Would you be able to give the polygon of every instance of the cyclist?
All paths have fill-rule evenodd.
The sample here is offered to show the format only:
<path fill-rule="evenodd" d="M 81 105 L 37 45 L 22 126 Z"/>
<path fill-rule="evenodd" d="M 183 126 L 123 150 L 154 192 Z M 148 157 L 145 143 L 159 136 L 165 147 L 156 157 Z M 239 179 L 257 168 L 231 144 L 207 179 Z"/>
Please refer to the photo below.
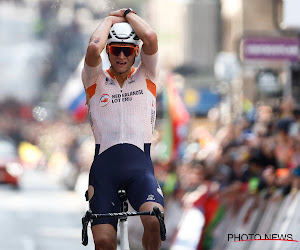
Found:
<path fill-rule="evenodd" d="M 156 84 L 158 80 L 158 47 L 156 34 L 145 21 L 129 8 L 111 12 L 102 22 L 92 35 L 87 49 L 82 77 L 86 93 L 90 121 L 96 144 L 95 157 L 90 170 L 88 196 L 90 207 L 93 213 L 100 213 L 119 212 L 118 189 L 125 189 L 130 203 L 136 211 L 151 211 L 155 205 L 163 211 L 164 201 L 162 191 L 154 176 L 154 171 L 150 156 L 150 148 L 156 114 Z M 101 249 L 117 249 L 117 219 L 105 218 L 92 220 L 92 230 L 96 250 Z M 159 249 L 161 244 L 158 220 L 152 216 L 142 216 L 141 220 L 144 227 L 143 244 L 144 249 Z M 103 49 L 106 49 L 111 66 L 107 71 L 103 70 L 100 54 Z M 137 69 L 133 68 L 134 61 L 140 52 L 141 61 Z M 143 44 L 140 50 L 139 44 L 141 39 Z"/>

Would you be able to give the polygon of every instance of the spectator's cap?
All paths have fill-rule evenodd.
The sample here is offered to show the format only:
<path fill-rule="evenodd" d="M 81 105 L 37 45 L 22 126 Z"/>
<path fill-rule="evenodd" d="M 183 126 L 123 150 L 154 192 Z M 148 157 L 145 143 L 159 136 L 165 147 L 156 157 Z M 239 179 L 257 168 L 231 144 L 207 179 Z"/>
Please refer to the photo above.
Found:
<path fill-rule="evenodd" d="M 280 119 L 277 124 L 276 129 L 277 127 L 277 131 L 282 131 L 286 133 L 290 132 L 289 131 L 289 128 L 292 122 L 294 122 L 294 119 L 284 118 L 285 119 Z"/>
<path fill-rule="evenodd" d="M 280 168 L 276 170 L 276 176 L 279 177 L 283 177 L 288 176 L 290 172 L 288 168 Z"/>
<path fill-rule="evenodd" d="M 297 177 L 300 177 L 300 165 L 297 166 L 297 167 L 292 170 L 293 175 Z"/>

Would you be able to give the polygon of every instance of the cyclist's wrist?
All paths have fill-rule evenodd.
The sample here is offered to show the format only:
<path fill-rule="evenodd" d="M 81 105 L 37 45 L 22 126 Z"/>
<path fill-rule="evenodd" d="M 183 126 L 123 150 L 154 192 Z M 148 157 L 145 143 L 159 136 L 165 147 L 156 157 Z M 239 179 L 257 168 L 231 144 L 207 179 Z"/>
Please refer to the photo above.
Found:
<path fill-rule="evenodd" d="M 116 16 L 107 16 L 109 17 L 105 17 L 108 18 L 110 21 L 112 26 L 113 25 L 116 23 L 122 22 L 126 22 L 126 19 L 122 17 Z"/>
<path fill-rule="evenodd" d="M 112 26 L 114 24 L 113 19 L 113 17 L 112 16 L 108 16 L 106 17 L 105 17 L 103 21 L 111 24 Z"/>
<path fill-rule="evenodd" d="M 127 16 L 128 15 L 136 14 L 136 13 L 133 9 L 129 8 L 125 10 L 123 16 L 126 20 Z"/>

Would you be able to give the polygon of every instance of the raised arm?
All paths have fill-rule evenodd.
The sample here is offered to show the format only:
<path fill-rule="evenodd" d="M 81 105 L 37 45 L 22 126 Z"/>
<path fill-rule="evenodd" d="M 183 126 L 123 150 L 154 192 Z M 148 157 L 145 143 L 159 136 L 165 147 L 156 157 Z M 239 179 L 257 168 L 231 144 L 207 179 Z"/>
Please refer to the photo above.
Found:
<path fill-rule="evenodd" d="M 126 21 L 129 22 L 132 27 L 138 36 L 143 42 L 143 44 L 142 48 L 145 54 L 148 55 L 152 55 L 156 53 L 158 49 L 158 45 L 157 36 L 148 23 L 136 14 L 133 12 L 131 12 L 126 15 Z M 121 17 L 123 17 L 124 13 L 127 10 L 124 8 L 110 13 L 110 16 Z"/>
<path fill-rule="evenodd" d="M 114 23 L 121 22 L 126 22 L 125 18 L 123 17 L 111 16 L 107 16 L 101 23 L 94 32 L 91 37 L 89 43 L 86 54 L 85 59 L 86 64 L 91 67 L 95 67 L 99 65 L 101 62 L 101 57 L 100 55 L 102 51 L 105 47 L 109 33 L 111 27 Z"/>

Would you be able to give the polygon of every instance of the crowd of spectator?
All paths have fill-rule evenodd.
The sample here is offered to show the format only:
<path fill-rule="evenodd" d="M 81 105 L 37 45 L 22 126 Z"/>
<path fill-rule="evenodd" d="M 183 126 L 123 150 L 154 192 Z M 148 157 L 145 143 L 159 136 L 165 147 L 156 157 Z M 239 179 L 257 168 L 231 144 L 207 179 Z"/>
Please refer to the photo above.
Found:
<path fill-rule="evenodd" d="M 14 141 L 19 153 L 20 160 L 26 170 L 34 168 L 47 171 L 55 176 L 63 182 L 69 189 L 74 189 L 77 178 L 81 171 L 88 171 L 92 161 L 94 144 L 91 130 L 88 123 L 83 123 L 77 124 L 74 120 L 71 115 L 64 111 L 53 110 L 45 105 L 39 105 L 35 106 L 22 104 L 14 100 L 8 99 L 0 103 L 1 120 L 0 118 L 0 135 L 8 137 Z"/>
<path fill-rule="evenodd" d="M 244 219 L 245 224 L 259 204 L 262 195 L 264 200 L 273 199 L 276 192 L 276 199 L 282 199 L 287 195 L 299 190 L 300 170 L 300 132 L 299 128 L 300 122 L 299 110 L 292 99 L 286 99 L 276 108 L 265 105 L 256 106 L 253 110 L 234 122 L 220 127 L 209 139 L 205 145 L 201 145 L 203 132 L 195 135 L 188 143 L 182 159 L 170 164 L 157 163 L 157 176 L 165 192 L 167 201 L 170 197 L 176 197 L 181 204 L 184 210 L 190 207 L 197 207 L 205 215 L 205 223 L 199 241 L 198 249 L 212 249 L 214 242 L 213 230 L 229 210 L 232 216 L 237 216 L 242 206 L 251 198 L 255 200 Z M 176 233 L 174 233 L 172 241 L 176 241 Z"/>

